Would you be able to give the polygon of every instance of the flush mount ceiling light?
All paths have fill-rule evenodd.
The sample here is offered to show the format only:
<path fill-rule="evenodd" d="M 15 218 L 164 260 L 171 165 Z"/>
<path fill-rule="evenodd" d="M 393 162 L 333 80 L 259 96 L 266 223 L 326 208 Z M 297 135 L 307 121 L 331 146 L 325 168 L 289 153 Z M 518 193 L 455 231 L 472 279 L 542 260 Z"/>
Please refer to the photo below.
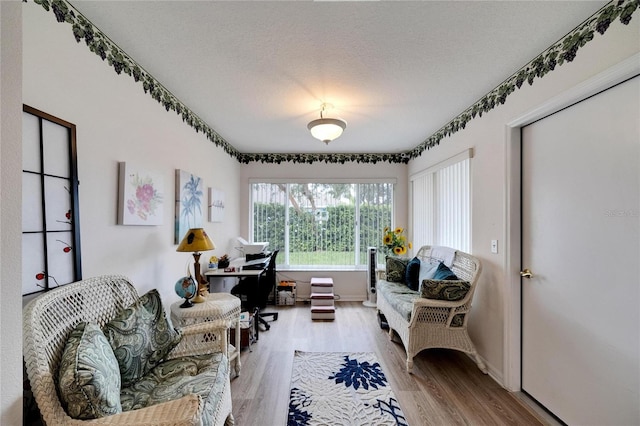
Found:
<path fill-rule="evenodd" d="M 335 118 L 325 118 L 324 115 L 326 110 L 331 108 L 334 106 L 324 103 L 321 105 L 320 118 L 312 121 L 307 126 L 310 131 L 312 136 L 324 142 L 327 144 L 340 136 L 346 127 L 346 121 Z"/>

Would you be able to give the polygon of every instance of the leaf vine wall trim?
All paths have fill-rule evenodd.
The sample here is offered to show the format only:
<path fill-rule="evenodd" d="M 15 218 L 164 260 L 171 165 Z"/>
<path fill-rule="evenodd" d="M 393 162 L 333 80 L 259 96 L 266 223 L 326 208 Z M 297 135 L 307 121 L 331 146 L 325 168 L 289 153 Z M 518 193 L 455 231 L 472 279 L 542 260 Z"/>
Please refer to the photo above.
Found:
<path fill-rule="evenodd" d="M 630 22 L 632 15 L 640 6 L 640 0 L 612 0 L 597 12 L 531 61 L 473 104 L 412 150 L 408 152 L 407 159 L 413 159 L 419 157 L 423 152 L 439 144 L 442 139 L 453 134 L 462 129 L 473 119 L 505 103 L 508 96 L 522 87 L 525 81 L 531 86 L 537 78 L 541 78 L 559 66 L 572 61 L 576 56 L 578 50 L 594 38 L 594 33 L 598 32 L 602 35 L 606 32 L 610 24 L 618 18 L 622 24 L 626 25 Z"/>
<path fill-rule="evenodd" d="M 304 163 L 311 164 L 316 162 L 335 163 L 343 164 L 348 162 L 367 163 L 387 162 L 392 163 L 405 163 L 420 156 L 423 152 L 438 145 L 445 138 L 465 128 L 471 120 L 505 103 L 508 96 L 522 87 L 525 81 L 530 85 L 564 63 L 573 61 L 579 49 L 593 39 L 596 32 L 602 35 L 617 19 L 626 26 L 630 21 L 634 12 L 640 7 L 640 0 L 613 0 L 589 18 L 504 81 L 413 149 L 402 153 L 241 153 L 229 143 L 150 74 L 147 72 L 70 4 L 65 0 L 32 0 L 48 11 L 53 11 L 58 22 L 65 22 L 71 24 L 74 37 L 78 43 L 84 40 L 88 48 L 111 66 L 117 74 L 125 73 L 136 81 L 142 83 L 143 90 L 164 107 L 167 112 L 172 111 L 181 116 L 183 121 L 197 132 L 203 132 L 210 141 L 241 163 L 247 164 L 253 162 L 279 164 L 283 162 Z"/>
<path fill-rule="evenodd" d="M 58 22 L 65 22 L 71 24 L 74 37 L 78 43 L 84 40 L 89 50 L 108 62 L 118 75 L 124 73 L 133 78 L 135 82 L 141 82 L 144 91 L 164 107 L 166 111 L 174 111 L 181 116 L 183 121 L 190 126 L 197 132 L 203 132 L 210 141 L 221 148 L 232 157 L 237 158 L 240 153 L 215 131 L 151 75 L 145 70 L 71 5 L 63 0 L 34 0 L 35 3 L 41 5 L 45 10 L 53 12 Z"/>

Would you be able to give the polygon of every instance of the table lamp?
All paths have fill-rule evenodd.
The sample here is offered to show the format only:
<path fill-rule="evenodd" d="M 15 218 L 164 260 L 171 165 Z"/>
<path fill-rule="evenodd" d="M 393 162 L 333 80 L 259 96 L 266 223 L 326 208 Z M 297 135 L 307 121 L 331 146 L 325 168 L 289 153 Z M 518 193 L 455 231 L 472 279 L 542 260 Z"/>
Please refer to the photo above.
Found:
<path fill-rule="evenodd" d="M 200 273 L 200 260 L 201 252 L 215 249 L 215 245 L 209 238 L 203 228 L 190 228 L 175 251 L 182 252 L 193 252 L 194 260 L 194 278 L 198 287 L 198 294 L 191 300 L 195 303 L 203 303 L 205 300 L 201 293 L 206 293 L 208 282 Z"/>

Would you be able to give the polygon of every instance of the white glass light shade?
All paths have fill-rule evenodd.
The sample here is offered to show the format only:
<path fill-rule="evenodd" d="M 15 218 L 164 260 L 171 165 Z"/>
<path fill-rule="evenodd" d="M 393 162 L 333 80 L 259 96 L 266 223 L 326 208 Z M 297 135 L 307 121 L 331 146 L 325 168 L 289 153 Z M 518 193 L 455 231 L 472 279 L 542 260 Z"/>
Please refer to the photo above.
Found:
<path fill-rule="evenodd" d="M 341 135 L 346 126 L 346 122 L 340 119 L 326 118 L 322 118 L 311 121 L 308 125 L 308 129 L 311 131 L 312 136 L 326 143 L 327 144 Z"/>

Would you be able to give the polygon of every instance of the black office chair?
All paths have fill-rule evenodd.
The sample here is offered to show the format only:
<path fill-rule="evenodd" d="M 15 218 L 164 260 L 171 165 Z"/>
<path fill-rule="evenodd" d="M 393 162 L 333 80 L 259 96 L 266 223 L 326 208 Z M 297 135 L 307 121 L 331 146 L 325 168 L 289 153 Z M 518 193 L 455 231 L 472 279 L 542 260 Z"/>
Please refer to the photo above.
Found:
<path fill-rule="evenodd" d="M 256 318 L 259 323 L 264 325 L 265 329 L 269 331 L 270 325 L 265 318 L 271 317 L 273 321 L 278 319 L 278 312 L 260 312 L 266 307 L 269 295 L 276 288 L 276 258 L 279 250 L 275 250 L 271 255 L 266 270 L 259 280 L 256 278 L 242 278 L 239 283 L 231 289 L 231 293 L 240 298 L 244 309 L 256 313 Z M 256 330 L 258 324 L 256 322 Z"/>

